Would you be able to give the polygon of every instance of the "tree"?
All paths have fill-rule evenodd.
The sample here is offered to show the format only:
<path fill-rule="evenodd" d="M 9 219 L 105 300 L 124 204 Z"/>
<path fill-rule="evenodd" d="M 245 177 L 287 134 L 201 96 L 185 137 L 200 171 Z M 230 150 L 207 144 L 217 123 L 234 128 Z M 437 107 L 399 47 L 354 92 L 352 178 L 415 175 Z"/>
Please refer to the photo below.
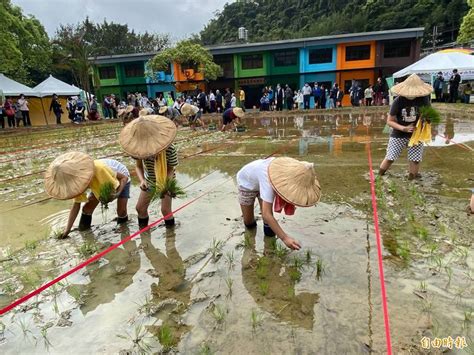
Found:
<path fill-rule="evenodd" d="M 460 33 L 457 39 L 457 42 L 463 44 L 468 43 L 474 41 L 474 0 L 469 0 L 468 3 L 470 7 L 470 9 L 466 15 L 464 17 L 462 23 L 460 27 Z"/>
<path fill-rule="evenodd" d="M 49 73 L 51 65 L 51 48 L 49 39 L 44 28 L 38 20 L 32 16 L 24 16 L 20 8 L 11 4 L 10 0 L 0 0 L 0 71 L 16 80 L 28 85 L 34 85 L 41 81 Z"/>
<path fill-rule="evenodd" d="M 174 48 L 168 48 L 160 52 L 156 55 L 148 62 L 149 76 L 154 77 L 154 72 L 159 71 L 165 71 L 174 62 L 196 68 L 198 72 L 204 75 L 205 79 L 214 80 L 222 75 L 222 68 L 213 61 L 213 58 L 209 51 L 199 44 L 189 40 L 178 42 Z"/>

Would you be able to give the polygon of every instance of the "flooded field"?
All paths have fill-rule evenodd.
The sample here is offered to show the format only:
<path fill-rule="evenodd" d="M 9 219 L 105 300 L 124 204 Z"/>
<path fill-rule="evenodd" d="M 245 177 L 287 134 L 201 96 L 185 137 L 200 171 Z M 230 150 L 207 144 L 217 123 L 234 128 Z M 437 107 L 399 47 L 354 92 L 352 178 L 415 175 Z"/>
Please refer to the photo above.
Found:
<path fill-rule="evenodd" d="M 344 111 L 337 113 L 247 114 L 246 132 L 221 132 L 180 128 L 176 139 L 180 158 L 177 177 L 187 196 L 174 201 L 174 209 L 198 198 L 176 214 L 177 226 L 171 230 L 159 225 L 142 234 L 0 317 L 0 350 L 2 354 L 84 353 L 125 354 L 152 353 L 215 354 L 328 354 L 386 353 L 385 336 L 366 151 L 371 150 L 375 169 L 384 157 L 388 136 L 385 124 L 385 110 Z M 474 306 L 473 218 L 465 213 L 474 183 L 474 118 L 459 111 L 443 115 L 442 123 L 433 128 L 433 142 L 425 151 L 420 180 L 412 183 L 406 179 L 406 152 L 376 184 L 391 330 L 394 353 L 441 353 L 448 348 L 424 350 L 420 345 L 423 337 L 466 339 L 464 350 L 454 349 L 450 353 L 474 353 L 472 322 Z M 130 222 L 117 228 L 113 203 L 107 212 L 95 211 L 91 232 L 73 231 L 66 240 L 54 238 L 66 222 L 70 201 L 53 201 L 43 191 L 42 172 L 58 154 L 75 149 L 100 157 L 113 157 L 125 163 L 133 172 L 134 161 L 123 154 L 117 143 L 119 122 L 0 135 L 0 308 L 6 305 L 138 230 L 135 206 L 140 191 L 134 180 L 129 208 Z M 290 252 L 278 240 L 263 237 L 261 217 L 256 231 L 245 232 L 237 199 L 235 175 L 245 163 L 270 155 L 291 157 L 313 162 L 322 187 L 323 199 L 316 207 L 297 209 L 295 216 L 276 215 L 288 233 L 302 243 L 302 250 Z M 159 205 L 151 209 L 150 222 L 160 219 Z"/>

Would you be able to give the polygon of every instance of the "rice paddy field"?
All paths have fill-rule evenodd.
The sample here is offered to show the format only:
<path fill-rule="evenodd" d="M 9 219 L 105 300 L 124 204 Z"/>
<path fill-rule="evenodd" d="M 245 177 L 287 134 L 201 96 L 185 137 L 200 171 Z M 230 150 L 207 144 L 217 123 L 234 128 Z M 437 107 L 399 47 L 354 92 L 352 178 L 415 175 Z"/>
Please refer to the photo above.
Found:
<path fill-rule="evenodd" d="M 221 133 L 216 130 L 180 128 L 176 140 L 180 161 L 176 177 L 187 194 L 175 200 L 177 227 L 168 230 L 160 223 L 40 293 L 0 317 L 0 354 L 136 354 L 147 353 L 212 354 L 382 354 L 387 352 L 368 166 L 369 149 L 376 169 L 385 154 L 388 139 L 386 107 L 332 111 L 247 113 L 245 131 Z M 443 121 L 432 128 L 432 142 L 426 147 L 421 168 L 422 179 L 413 182 L 406 179 L 406 152 L 375 185 L 382 240 L 382 252 L 393 352 L 399 354 L 472 354 L 474 297 L 473 218 L 466 211 L 474 183 L 474 113 L 462 107 L 439 106 Z M 42 175 L 53 158 L 72 149 L 85 152 L 96 158 L 109 157 L 125 163 L 133 175 L 135 162 L 121 151 L 116 139 L 123 125 L 117 121 L 77 126 L 50 127 L 0 132 L 0 307 L 2 308 L 139 230 L 135 206 L 140 191 L 134 176 L 129 205 L 129 223 L 117 227 L 114 201 L 108 210 L 95 209 L 92 229 L 86 232 L 72 231 L 67 239 L 56 239 L 65 224 L 72 201 L 53 201 L 44 192 Z M 289 251 L 280 241 L 263 236 L 261 215 L 256 205 L 258 228 L 252 232 L 244 229 L 237 198 L 236 173 L 245 163 L 271 155 L 292 157 L 314 163 L 324 196 L 316 207 L 298 208 L 294 216 L 276 215 L 285 230 L 302 244 L 301 251 Z M 150 223 L 161 217 L 158 203 L 150 208 Z M 217 116 L 206 116 L 207 123 L 217 122 Z"/>

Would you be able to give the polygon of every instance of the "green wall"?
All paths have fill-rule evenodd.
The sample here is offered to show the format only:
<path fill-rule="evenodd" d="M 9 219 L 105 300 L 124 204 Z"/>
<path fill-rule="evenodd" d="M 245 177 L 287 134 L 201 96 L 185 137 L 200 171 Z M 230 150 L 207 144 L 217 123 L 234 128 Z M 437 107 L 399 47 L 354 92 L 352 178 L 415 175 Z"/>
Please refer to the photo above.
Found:
<path fill-rule="evenodd" d="M 267 58 L 269 66 L 269 75 L 276 75 L 295 74 L 299 74 L 299 53 L 296 49 L 295 53 L 296 59 L 296 64 L 291 66 L 274 66 L 274 59 L 273 54 L 277 52 L 279 51 L 270 52 L 268 53 Z"/>
<path fill-rule="evenodd" d="M 145 75 L 144 75 L 140 77 L 126 77 L 125 74 L 125 65 L 132 64 L 141 64 L 145 69 L 145 62 L 131 62 L 122 64 L 119 65 L 119 69 L 120 81 L 121 85 L 145 85 L 146 83 Z"/>
<path fill-rule="evenodd" d="M 236 78 L 256 77 L 260 76 L 264 76 L 268 75 L 269 65 L 268 53 L 264 52 L 251 52 L 253 53 L 234 54 L 234 73 Z M 242 69 L 242 63 L 241 59 L 243 55 L 254 55 L 257 54 L 263 54 L 263 67 L 256 69 Z"/>

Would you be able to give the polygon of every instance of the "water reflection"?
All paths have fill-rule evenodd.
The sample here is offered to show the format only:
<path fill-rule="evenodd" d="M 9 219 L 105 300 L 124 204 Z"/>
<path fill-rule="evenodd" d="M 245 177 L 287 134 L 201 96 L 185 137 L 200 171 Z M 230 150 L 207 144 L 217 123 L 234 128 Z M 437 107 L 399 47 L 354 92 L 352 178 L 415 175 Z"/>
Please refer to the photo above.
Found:
<path fill-rule="evenodd" d="M 242 261 L 242 272 L 243 284 L 256 303 L 266 311 L 271 313 L 278 319 L 309 330 L 313 328 L 314 308 L 315 303 L 319 301 L 319 294 L 304 292 L 295 295 L 295 274 L 297 271 L 294 266 L 285 265 L 280 258 L 273 254 L 272 244 L 276 239 L 265 237 L 264 244 L 264 256 L 258 255 L 255 248 L 255 242 L 256 230 L 247 232 L 246 237 L 249 243 L 243 254 Z"/>

